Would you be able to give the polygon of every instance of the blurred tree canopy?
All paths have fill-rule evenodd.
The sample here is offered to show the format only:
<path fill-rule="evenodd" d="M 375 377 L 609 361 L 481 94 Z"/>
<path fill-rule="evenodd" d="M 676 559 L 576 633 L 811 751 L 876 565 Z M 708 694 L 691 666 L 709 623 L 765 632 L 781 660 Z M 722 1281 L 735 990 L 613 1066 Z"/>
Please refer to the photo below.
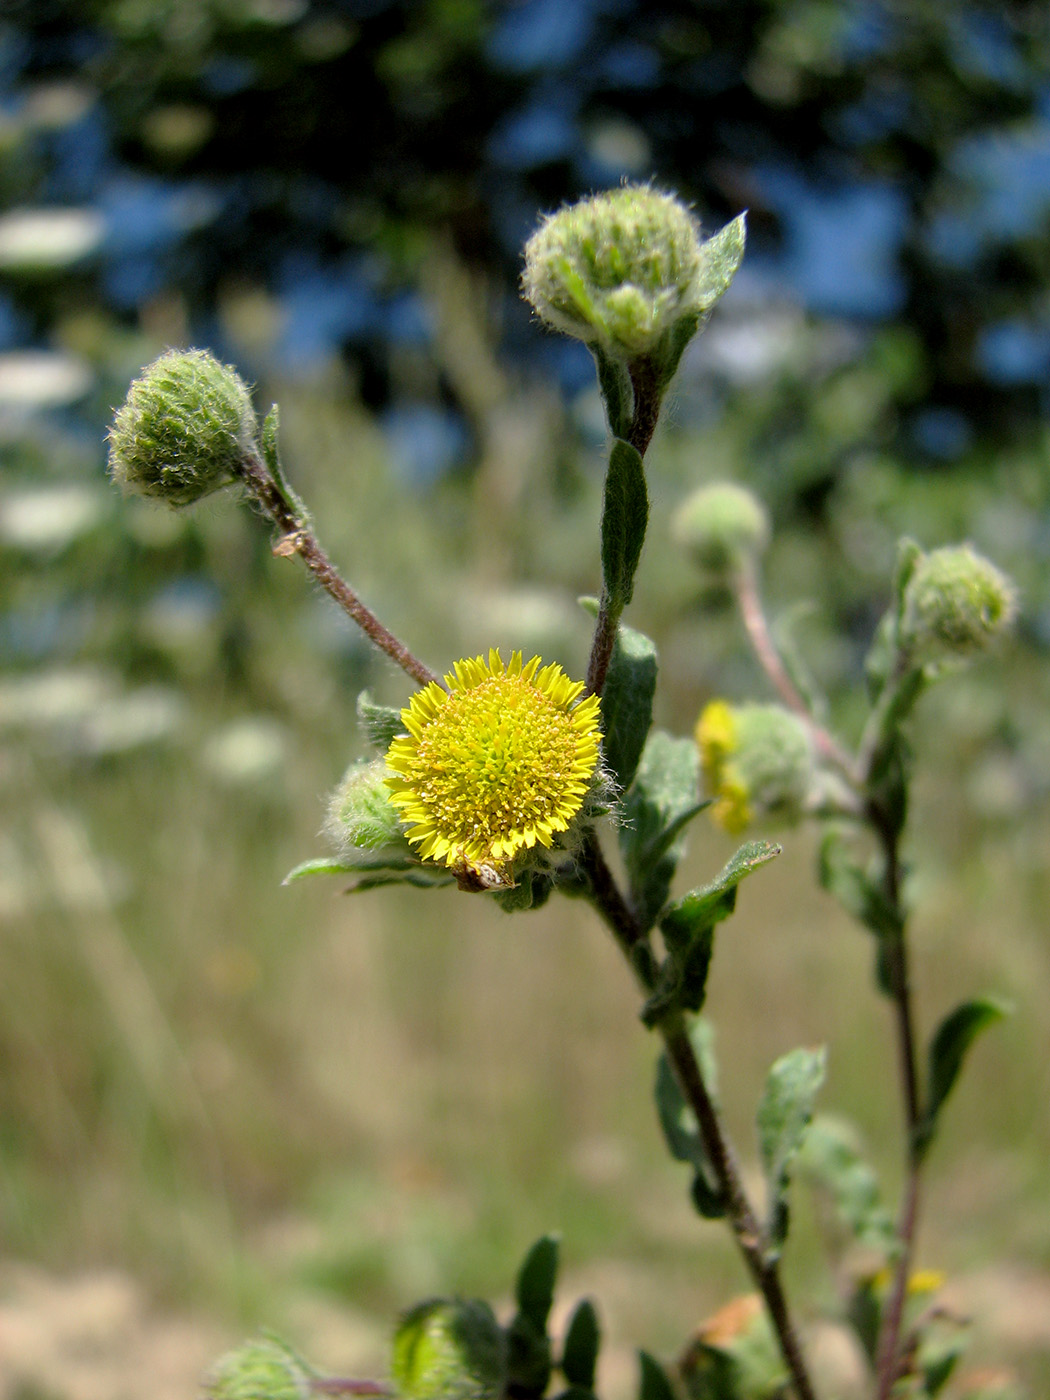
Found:
<path fill-rule="evenodd" d="M 231 281 L 267 288 L 284 308 L 277 359 L 301 370 L 337 346 L 357 365 L 364 401 L 381 407 L 399 392 L 390 375 L 390 346 L 425 343 L 432 330 L 417 290 L 418 264 L 441 236 L 502 290 L 504 348 L 548 360 L 571 386 L 586 373 L 577 356 L 538 337 L 513 299 L 520 247 L 539 210 L 622 177 L 656 178 L 693 199 L 707 224 L 750 209 L 749 280 L 821 316 L 906 328 L 907 366 L 891 389 L 899 444 L 918 456 L 951 461 L 979 436 L 1016 440 L 1044 408 L 1050 362 L 1050 17 L 1044 5 L 957 0 L 516 0 L 6 0 L 2 22 L 0 193 L 7 206 L 86 207 L 101 215 L 98 244 L 80 266 L 80 296 L 92 292 L 124 319 L 170 288 L 184 298 L 191 337 L 221 343 L 216 301 Z M 54 288 L 8 275 L 0 299 L 0 342 L 40 341 L 55 309 Z M 455 411 L 456 390 L 445 382 L 438 395 Z"/>

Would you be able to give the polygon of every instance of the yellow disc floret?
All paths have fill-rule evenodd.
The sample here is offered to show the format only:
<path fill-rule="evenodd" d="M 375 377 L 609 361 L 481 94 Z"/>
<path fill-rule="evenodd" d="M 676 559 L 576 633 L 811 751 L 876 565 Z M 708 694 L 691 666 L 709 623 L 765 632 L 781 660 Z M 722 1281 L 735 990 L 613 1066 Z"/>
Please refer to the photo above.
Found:
<path fill-rule="evenodd" d="M 394 739 L 386 755 L 392 803 L 399 809 L 409 842 L 417 846 L 420 857 L 491 877 L 488 884 L 512 883 L 515 857 L 536 846 L 551 848 L 557 835 L 567 831 L 581 808 L 599 763 L 598 697 L 581 698 L 584 684 L 572 681 L 556 663 L 542 667 L 538 655 L 524 664 L 519 651 L 505 664 L 495 648 L 488 655 L 459 661 L 445 679 L 447 690 L 434 682 L 417 693 L 401 713 L 407 734 Z"/>

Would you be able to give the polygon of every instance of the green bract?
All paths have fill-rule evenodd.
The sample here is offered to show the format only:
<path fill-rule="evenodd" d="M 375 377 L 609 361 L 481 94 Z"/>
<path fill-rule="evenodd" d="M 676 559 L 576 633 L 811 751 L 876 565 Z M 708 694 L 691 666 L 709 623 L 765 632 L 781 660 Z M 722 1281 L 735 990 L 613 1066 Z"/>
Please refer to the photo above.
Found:
<path fill-rule="evenodd" d="M 747 489 L 730 482 L 717 482 L 699 488 L 682 503 L 674 517 L 672 531 L 675 541 L 688 550 L 694 561 L 705 573 L 719 577 L 731 575 L 764 552 L 770 540 L 769 518 L 762 503 Z"/>
<path fill-rule="evenodd" d="M 232 368 L 221 364 L 206 350 L 169 351 L 151 364 L 131 386 L 124 404 L 117 412 L 109 434 L 109 469 L 115 481 L 129 491 L 165 500 L 174 507 L 185 506 L 230 483 L 239 474 L 246 457 L 258 455 L 258 426 L 247 386 Z"/>
<path fill-rule="evenodd" d="M 204 1381 L 203 1390 L 210 1400 L 307 1400 L 310 1394 L 310 1374 L 305 1365 L 290 1349 L 275 1339 L 264 1337 L 247 1342 L 221 1357 Z"/>
<path fill-rule="evenodd" d="M 917 662 L 971 654 L 987 648 L 1011 624 L 1016 612 L 1016 591 L 1008 578 L 968 544 L 940 548 L 922 556 L 916 563 L 905 588 L 899 634 L 900 647 Z"/>
<path fill-rule="evenodd" d="M 399 813 L 391 803 L 385 761 L 380 759 L 370 762 L 355 762 L 348 769 L 330 799 L 324 826 L 325 833 L 340 851 L 348 854 L 354 850 L 368 852 L 395 851 L 407 858 L 412 858 L 413 852 L 404 834 Z"/>
<path fill-rule="evenodd" d="M 394 1339 L 391 1374 L 399 1393 L 410 1400 L 498 1400 L 503 1395 L 507 1376 L 507 1348 L 505 1334 L 487 1304 L 480 1300 L 434 1299 L 418 1305 L 403 1317 Z"/>
<path fill-rule="evenodd" d="M 584 200 L 550 215 L 526 244 L 523 293 L 544 321 L 617 359 L 630 361 L 645 357 L 664 359 L 670 341 L 678 353 L 731 282 L 743 253 L 744 227 L 742 216 L 705 243 L 701 241 L 699 222 L 678 199 L 646 186 L 627 186 Z"/>

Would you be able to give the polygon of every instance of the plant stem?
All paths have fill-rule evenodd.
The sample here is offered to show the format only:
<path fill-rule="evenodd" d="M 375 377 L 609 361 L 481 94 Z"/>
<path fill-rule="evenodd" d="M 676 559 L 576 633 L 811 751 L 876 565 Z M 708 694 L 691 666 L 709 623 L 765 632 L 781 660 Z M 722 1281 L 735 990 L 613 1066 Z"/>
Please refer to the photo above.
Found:
<path fill-rule="evenodd" d="M 625 440 L 643 457 L 651 441 L 658 420 L 662 396 L 659 381 L 653 365 L 647 358 L 631 362 L 628 368 L 633 394 L 632 413 Z M 623 602 L 617 604 L 610 596 L 607 588 L 603 587 L 586 676 L 587 693 L 601 695 L 615 644 Z"/>
<path fill-rule="evenodd" d="M 274 554 L 280 557 L 300 556 L 306 566 L 320 584 L 377 646 L 419 684 L 440 683 L 439 678 L 381 623 L 338 572 L 321 547 L 306 518 L 292 503 L 261 458 L 253 454 L 241 463 L 241 478 L 248 492 L 281 533 L 273 548 Z"/>
<path fill-rule="evenodd" d="M 884 865 L 883 886 L 887 898 L 900 915 L 900 931 L 884 949 L 885 966 L 894 1008 L 899 1067 L 906 1129 L 906 1178 L 897 1234 L 900 1247 L 887 1304 L 883 1314 L 876 1352 L 876 1400 L 888 1400 L 898 1377 L 901 1329 L 918 1223 L 920 1191 L 921 1153 L 919 1134 L 922 1118 L 916 1058 L 916 1042 L 911 997 L 904 915 L 901 909 L 901 874 L 896 830 L 876 804 L 870 805 L 869 818 L 883 848 Z"/>
<path fill-rule="evenodd" d="M 760 597 L 757 572 L 753 561 L 749 561 L 735 574 L 734 589 L 743 624 L 756 656 L 773 687 L 785 705 L 805 720 L 822 755 L 840 769 L 852 785 L 857 783 L 857 766 L 854 760 L 831 734 L 815 720 L 811 710 L 794 684 L 773 641 Z"/>
<path fill-rule="evenodd" d="M 763 1230 L 745 1192 L 736 1158 L 707 1085 L 681 1013 L 674 1013 L 658 1023 L 667 1055 L 684 1097 L 697 1118 L 705 1152 L 726 1205 L 726 1215 L 744 1262 L 766 1305 L 786 1365 L 799 1400 L 816 1400 L 775 1262 L 764 1249 Z M 636 956 L 637 946 L 648 943 L 645 935 L 608 866 L 593 832 L 584 845 L 580 861 L 590 881 L 593 902 L 647 992 L 652 990 L 643 961 Z"/>

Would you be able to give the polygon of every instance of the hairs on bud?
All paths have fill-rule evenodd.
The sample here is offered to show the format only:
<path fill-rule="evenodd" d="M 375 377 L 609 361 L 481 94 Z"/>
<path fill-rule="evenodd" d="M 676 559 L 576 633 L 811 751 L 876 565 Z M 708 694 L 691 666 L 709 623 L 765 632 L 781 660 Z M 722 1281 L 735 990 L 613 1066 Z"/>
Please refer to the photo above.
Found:
<path fill-rule="evenodd" d="M 117 412 L 109 432 L 109 469 L 113 479 L 127 491 L 167 501 L 173 508 L 188 505 L 229 484 L 241 473 L 246 459 L 259 454 L 257 421 L 247 386 L 232 367 L 223 365 L 204 350 L 169 351 L 157 359 L 131 384 L 125 403 Z"/>
<path fill-rule="evenodd" d="M 1010 579 L 967 543 L 940 548 L 921 556 L 916 562 L 904 592 L 899 634 L 900 647 L 916 662 L 922 663 L 956 657 L 965 657 L 986 649 L 1013 623 L 1017 609 L 1016 591 Z"/>
<path fill-rule="evenodd" d="M 719 578 L 731 576 L 747 563 L 758 558 L 767 548 L 771 533 L 768 515 L 763 505 L 752 492 L 732 482 L 717 482 L 700 487 L 680 505 L 672 521 L 672 535 L 675 541 L 689 552 L 695 564 L 708 575 Z"/>

